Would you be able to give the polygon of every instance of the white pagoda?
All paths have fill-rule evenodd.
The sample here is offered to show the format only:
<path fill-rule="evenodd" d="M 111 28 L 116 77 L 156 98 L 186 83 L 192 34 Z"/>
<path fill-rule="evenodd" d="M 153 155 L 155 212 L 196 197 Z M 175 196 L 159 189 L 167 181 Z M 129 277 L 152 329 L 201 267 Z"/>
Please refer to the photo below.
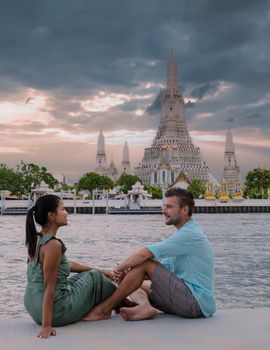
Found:
<path fill-rule="evenodd" d="M 194 146 L 186 125 L 184 102 L 178 83 L 178 70 L 173 51 L 171 50 L 168 61 L 167 70 L 167 86 L 164 93 L 162 104 L 160 122 L 155 139 L 150 147 L 145 149 L 143 158 L 141 162 L 135 169 L 135 174 L 145 183 L 165 189 L 175 182 L 181 172 L 186 173 L 189 179 L 199 179 L 207 182 L 209 170 L 202 158 L 199 147 Z"/>
<path fill-rule="evenodd" d="M 120 173 L 119 172 L 114 162 L 113 157 L 109 166 L 107 166 L 107 159 L 105 149 L 105 138 L 103 134 L 102 130 L 100 130 L 97 140 L 97 150 L 96 161 L 95 172 L 99 174 L 100 175 L 107 176 L 113 180 L 114 181 L 118 180 L 119 175 L 123 174 L 123 173 L 131 175 L 132 173 L 129 156 L 129 150 L 128 145 L 126 140 L 125 143 L 123 147 L 122 160 L 121 164 Z"/>
<path fill-rule="evenodd" d="M 235 147 L 233 142 L 233 138 L 231 130 L 228 130 L 226 134 L 225 152 L 224 157 L 224 162 L 223 179 L 226 181 L 227 185 L 228 191 L 230 195 L 236 192 L 236 185 L 242 184 L 241 183 L 240 174 L 240 170 L 237 164 L 235 152 Z"/>
<path fill-rule="evenodd" d="M 104 136 L 102 132 L 102 130 L 100 130 L 97 141 L 97 148 L 96 163 L 95 172 L 101 175 L 106 175 L 107 171 L 107 163 L 105 149 L 105 143 Z"/>
<path fill-rule="evenodd" d="M 126 140 L 123 149 L 122 159 L 121 168 L 121 173 L 130 174 L 131 174 L 131 170 L 129 156 L 129 150 L 128 145 Z"/>

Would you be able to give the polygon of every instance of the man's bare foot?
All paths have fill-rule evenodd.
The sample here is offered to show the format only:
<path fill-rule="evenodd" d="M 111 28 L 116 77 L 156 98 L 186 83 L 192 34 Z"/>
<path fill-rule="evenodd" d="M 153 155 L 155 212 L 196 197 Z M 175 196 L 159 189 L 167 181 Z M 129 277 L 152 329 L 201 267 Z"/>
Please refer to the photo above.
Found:
<path fill-rule="evenodd" d="M 107 312 L 102 311 L 101 307 L 100 306 L 96 306 L 87 314 L 80 320 L 85 321 L 93 321 L 109 319 L 111 316 L 111 311 L 106 313 Z"/>
<path fill-rule="evenodd" d="M 120 313 L 120 309 L 124 307 L 130 308 L 133 307 L 137 306 L 138 304 L 134 302 L 127 298 L 124 299 L 124 300 L 117 305 L 114 309 L 115 313 L 118 314 Z"/>
<path fill-rule="evenodd" d="M 150 305 L 145 304 L 143 305 L 139 305 L 131 308 L 123 307 L 120 310 L 120 314 L 123 319 L 127 321 L 128 320 L 133 321 L 149 319 L 155 317 L 157 313 L 157 310 Z"/>

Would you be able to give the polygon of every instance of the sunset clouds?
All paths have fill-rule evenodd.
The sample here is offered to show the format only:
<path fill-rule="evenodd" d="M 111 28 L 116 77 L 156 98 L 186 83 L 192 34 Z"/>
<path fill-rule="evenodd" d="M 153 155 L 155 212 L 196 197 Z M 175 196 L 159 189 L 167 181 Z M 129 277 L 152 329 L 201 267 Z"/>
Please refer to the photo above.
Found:
<path fill-rule="evenodd" d="M 243 174 L 249 169 L 259 166 L 270 166 L 269 153 L 270 68 L 269 59 L 270 50 L 268 36 L 270 29 L 270 14 L 268 1 L 216 1 L 212 0 L 192 1 L 177 0 L 161 1 L 75 1 L 31 1 L 23 2 L 18 0 L 1 4 L 0 23 L 0 161 L 12 167 L 22 160 L 44 165 L 53 173 L 63 173 L 74 180 L 87 171 L 94 170 L 97 136 L 99 129 L 103 129 L 108 158 L 113 157 L 117 164 L 121 161 L 122 147 L 127 139 L 133 168 L 141 160 L 143 149 L 151 144 L 159 122 L 162 91 L 166 83 L 166 68 L 169 49 L 173 46 L 178 66 L 181 89 L 185 99 L 187 124 L 195 144 L 200 146 L 204 158 L 216 177 L 220 177 L 223 164 L 225 133 L 228 128 L 232 128 L 238 162 Z"/>

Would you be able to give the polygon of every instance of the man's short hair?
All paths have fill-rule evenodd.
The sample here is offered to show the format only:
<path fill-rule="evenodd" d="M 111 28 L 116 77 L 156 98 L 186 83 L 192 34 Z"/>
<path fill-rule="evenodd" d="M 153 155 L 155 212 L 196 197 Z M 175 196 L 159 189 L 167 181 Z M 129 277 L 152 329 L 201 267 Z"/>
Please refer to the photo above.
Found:
<path fill-rule="evenodd" d="M 175 197 L 177 197 L 180 208 L 183 208 L 186 204 L 189 208 L 188 216 L 192 216 L 193 210 L 195 205 L 194 198 L 193 194 L 189 191 L 185 189 L 179 188 L 175 188 L 173 187 L 171 188 L 165 192 L 165 198 L 177 196 Z"/>

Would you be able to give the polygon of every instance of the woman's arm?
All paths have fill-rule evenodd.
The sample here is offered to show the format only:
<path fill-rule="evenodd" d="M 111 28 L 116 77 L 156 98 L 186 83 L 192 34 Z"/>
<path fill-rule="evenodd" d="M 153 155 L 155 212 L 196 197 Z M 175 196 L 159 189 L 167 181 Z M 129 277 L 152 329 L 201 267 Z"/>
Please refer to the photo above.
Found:
<path fill-rule="evenodd" d="M 92 267 L 88 265 L 83 265 L 73 261 L 69 261 L 70 269 L 71 272 L 76 272 L 78 273 L 91 270 L 94 269 L 99 271 L 105 275 L 107 277 L 111 279 L 113 278 L 113 273 L 110 271 L 96 267 Z"/>
<path fill-rule="evenodd" d="M 90 270 L 91 270 L 95 267 L 92 267 L 88 265 L 83 265 L 73 261 L 69 261 L 70 271 L 72 272 L 76 272 L 78 273 Z"/>
<path fill-rule="evenodd" d="M 58 240 L 52 239 L 46 245 L 42 247 L 43 268 L 44 282 L 44 294 L 42 312 L 42 326 L 40 331 L 37 337 L 46 338 L 52 335 L 56 335 L 56 330 L 52 326 L 52 318 L 54 297 L 56 282 L 62 255 L 62 248 L 61 244 Z"/>

